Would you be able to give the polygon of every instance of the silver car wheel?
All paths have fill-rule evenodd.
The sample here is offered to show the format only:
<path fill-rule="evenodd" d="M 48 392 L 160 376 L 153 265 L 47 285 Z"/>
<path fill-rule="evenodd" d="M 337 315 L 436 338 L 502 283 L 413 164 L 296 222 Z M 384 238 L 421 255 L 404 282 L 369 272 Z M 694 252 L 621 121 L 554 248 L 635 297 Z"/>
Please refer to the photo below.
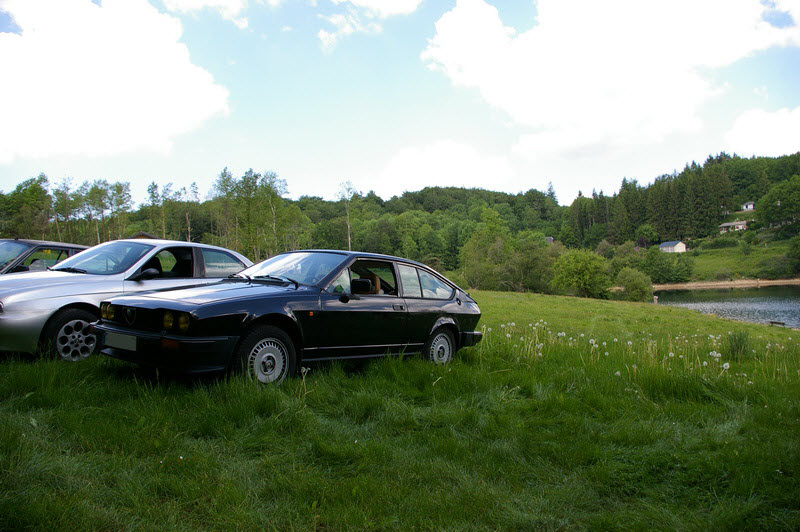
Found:
<path fill-rule="evenodd" d="M 454 351 L 451 336 L 447 332 L 441 331 L 431 340 L 429 350 L 429 358 L 436 364 L 447 364 L 452 360 Z"/>
<path fill-rule="evenodd" d="M 288 362 L 288 351 L 285 345 L 279 340 L 273 337 L 268 337 L 257 342 L 251 350 L 247 362 L 247 372 L 250 377 L 256 379 L 262 383 L 278 383 L 284 380 L 287 374 Z"/>
<path fill-rule="evenodd" d="M 97 344 L 96 336 L 87 333 L 88 321 L 77 319 L 65 323 L 58 332 L 55 339 L 55 347 L 58 354 L 61 358 L 67 361 L 79 361 L 85 359 L 93 353 Z"/>

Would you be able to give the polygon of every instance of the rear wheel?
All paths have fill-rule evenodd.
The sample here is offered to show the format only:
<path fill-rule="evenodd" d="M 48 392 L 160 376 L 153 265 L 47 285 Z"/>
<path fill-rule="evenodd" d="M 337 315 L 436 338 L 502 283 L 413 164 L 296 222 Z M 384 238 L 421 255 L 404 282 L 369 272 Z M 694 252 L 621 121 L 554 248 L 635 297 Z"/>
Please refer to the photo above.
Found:
<path fill-rule="evenodd" d="M 440 327 L 434 331 L 426 344 L 424 351 L 426 358 L 436 364 L 446 364 L 452 361 L 455 351 L 455 342 L 452 332 L 446 328 Z"/>
<path fill-rule="evenodd" d="M 53 316 L 45 328 L 42 338 L 42 345 L 44 352 L 67 361 L 74 362 L 83 360 L 93 354 L 97 348 L 97 339 L 95 335 L 87 333 L 89 324 L 99 319 L 93 313 L 82 309 L 66 309 Z"/>
<path fill-rule="evenodd" d="M 279 383 L 294 374 L 296 366 L 296 356 L 294 344 L 289 336 L 280 328 L 273 326 L 259 326 L 245 336 L 238 347 L 235 362 L 235 369 L 251 378 L 265 384 Z"/>

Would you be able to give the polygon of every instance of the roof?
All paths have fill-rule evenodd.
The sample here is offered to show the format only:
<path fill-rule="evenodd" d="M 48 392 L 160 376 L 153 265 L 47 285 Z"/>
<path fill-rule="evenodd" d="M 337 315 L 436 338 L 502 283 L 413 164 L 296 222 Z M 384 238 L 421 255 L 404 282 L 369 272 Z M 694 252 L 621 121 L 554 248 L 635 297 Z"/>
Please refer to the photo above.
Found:
<path fill-rule="evenodd" d="M 663 247 L 673 247 L 677 245 L 678 244 L 682 244 L 682 241 L 667 241 L 669 242 L 664 242 L 660 244 L 660 248 Z"/>
<path fill-rule="evenodd" d="M 752 201 L 748 201 L 744 203 L 744 205 L 753 204 L 754 204 L 754 201 L 750 200 Z"/>
<path fill-rule="evenodd" d="M 745 224 L 743 225 L 745 225 L 749 222 L 747 220 L 743 220 L 741 221 L 737 221 L 724 223 L 719 225 L 719 227 L 728 227 Z"/>
<path fill-rule="evenodd" d="M 5 239 L 0 239 L 0 241 L 13 241 L 31 244 L 36 245 L 59 246 L 64 247 L 69 247 L 79 249 L 87 249 L 88 246 L 76 244 L 61 242 L 39 240 L 29 239 L 7 238 L 3 238 Z"/>

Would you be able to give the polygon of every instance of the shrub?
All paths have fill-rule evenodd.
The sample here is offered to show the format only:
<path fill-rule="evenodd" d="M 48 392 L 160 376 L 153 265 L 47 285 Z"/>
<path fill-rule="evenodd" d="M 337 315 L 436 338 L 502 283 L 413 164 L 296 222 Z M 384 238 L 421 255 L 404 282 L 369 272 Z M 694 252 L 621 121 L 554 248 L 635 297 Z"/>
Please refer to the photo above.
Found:
<path fill-rule="evenodd" d="M 796 264 L 794 260 L 785 255 L 782 255 L 774 259 L 765 259 L 759 264 L 758 277 L 766 279 L 775 279 L 790 278 L 794 276 Z"/>
<path fill-rule="evenodd" d="M 721 236 L 707 241 L 701 244 L 701 249 L 718 249 L 734 247 L 738 246 L 738 241 L 736 238 L 729 236 Z"/>
<path fill-rule="evenodd" d="M 616 278 L 617 285 L 622 287 L 623 291 L 622 295 L 623 299 L 630 301 L 651 301 L 653 296 L 652 285 L 650 277 L 646 274 L 632 268 L 626 267 L 621 270 Z"/>
<path fill-rule="evenodd" d="M 607 298 L 610 281 L 607 275 L 607 261 L 602 257 L 590 251 L 580 250 L 569 250 L 559 257 L 554 266 L 555 275 L 551 283 L 556 290 L 577 295 L 582 297 Z"/>

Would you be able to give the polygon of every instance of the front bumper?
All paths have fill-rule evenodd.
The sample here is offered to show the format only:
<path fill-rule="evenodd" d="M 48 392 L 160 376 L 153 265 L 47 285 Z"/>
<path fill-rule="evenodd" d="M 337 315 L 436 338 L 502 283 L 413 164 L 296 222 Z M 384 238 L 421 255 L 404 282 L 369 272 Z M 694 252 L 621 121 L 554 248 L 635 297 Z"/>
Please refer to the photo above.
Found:
<path fill-rule="evenodd" d="M 127 329 L 100 322 L 93 325 L 94 331 L 98 338 L 98 344 L 105 355 L 125 361 L 143 365 L 189 373 L 203 373 L 220 371 L 227 368 L 238 340 L 238 336 L 192 337 Z M 130 344 L 127 348 L 120 347 L 121 343 Z M 108 345 L 109 341 L 117 345 Z"/>
<path fill-rule="evenodd" d="M 31 310 L 5 309 L 0 315 L 0 351 L 36 353 L 42 330 L 49 317 L 52 315 L 52 311 L 38 310 Z"/>
<path fill-rule="evenodd" d="M 466 347 L 473 346 L 480 342 L 484 334 L 480 331 L 465 331 L 460 333 L 460 347 Z"/>

